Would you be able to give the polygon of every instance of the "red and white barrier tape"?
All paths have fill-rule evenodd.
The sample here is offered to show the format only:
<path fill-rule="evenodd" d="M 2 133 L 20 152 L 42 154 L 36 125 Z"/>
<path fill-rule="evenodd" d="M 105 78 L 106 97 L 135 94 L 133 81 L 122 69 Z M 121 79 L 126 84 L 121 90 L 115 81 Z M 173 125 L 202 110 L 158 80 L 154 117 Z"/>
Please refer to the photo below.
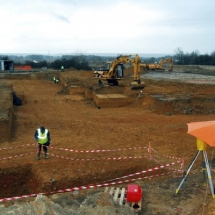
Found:
<path fill-rule="evenodd" d="M 184 166 L 184 159 L 183 158 L 180 160 L 181 162 L 180 161 L 181 169 L 182 170 Z M 157 161 L 150 153 L 150 160 L 154 160 L 155 162 L 159 163 L 158 159 Z M 177 160 L 179 160 L 178 158 Z"/>
<path fill-rule="evenodd" d="M 157 167 L 151 168 L 147 170 L 145 170 L 131 174 L 117 178 L 106 181 L 104 182 L 116 181 L 114 180 L 119 180 L 130 177 L 138 175 L 145 174 L 145 173 L 154 171 L 165 168 L 166 167 L 167 167 L 177 164 L 175 163 L 171 163 L 169 164 L 165 164 Z M 177 170 L 175 169 L 175 171 L 179 171 Z"/>
<path fill-rule="evenodd" d="M 134 150 L 141 149 L 145 149 L 148 147 L 136 147 L 130 148 L 132 147 L 121 149 L 111 149 L 103 150 L 105 149 L 91 150 L 76 150 L 74 149 L 60 148 L 50 146 L 51 149 L 61 150 L 62 151 L 66 151 L 78 153 L 95 153 L 106 152 L 121 151 Z"/>
<path fill-rule="evenodd" d="M 164 156 L 164 157 L 178 160 L 181 160 L 182 158 L 175 157 L 173 156 L 163 155 L 154 149 L 150 147 L 152 146 L 149 145 L 148 152 L 152 153 L 150 152 L 151 150 L 160 155 Z"/>
<path fill-rule="evenodd" d="M 2 150 L 6 150 L 10 149 L 23 147 L 30 146 L 35 146 L 35 142 L 34 144 L 25 144 L 17 146 L 10 147 L 12 146 L 8 147 L 0 148 L 0 152 Z"/>
<path fill-rule="evenodd" d="M 121 149 L 109 149 L 105 150 L 101 149 L 95 150 L 78 150 L 74 149 L 60 148 L 50 146 L 49 148 L 58 150 L 71 152 L 80 153 L 92 153 L 109 152 L 124 151 L 129 150 L 146 149 L 147 149 L 150 154 L 150 158 L 155 160 L 156 162 L 156 159 L 152 157 L 151 152 L 152 151 L 156 152 L 157 154 L 161 154 L 152 148 L 151 147 L 149 142 L 149 147 L 132 147 Z M 18 146 L 12 147 L 0 148 L 0 150 L 4 150 L 11 149 L 19 147 L 30 146 L 35 146 L 35 142 L 34 144 L 25 144 Z M 176 159 L 179 160 L 183 160 L 183 159 L 175 157 L 164 155 L 162 155 L 168 158 Z M 137 158 L 141 158 L 141 156 L 137 157 L 126 157 L 122 158 L 123 159 L 129 159 L 133 158 L 135 159 Z M 54 156 L 67 159 L 68 160 L 69 158 L 63 156 L 55 155 L 53 153 L 53 157 Z M 122 159 L 121 158 L 117 158 L 114 160 L 120 160 Z M 107 160 L 113 160 L 115 159 L 111 158 Z M 81 160 L 90 160 L 88 159 L 80 159 Z M 183 163 L 180 165 L 183 166 Z M 75 160 L 79 160 L 79 159 L 75 159 Z M 74 159 L 69 159 L 72 160 Z M 5 157 L 4 159 L 6 159 Z"/>
<path fill-rule="evenodd" d="M 94 161 L 107 160 L 111 160 L 116 161 L 128 159 L 141 159 L 145 157 L 149 157 L 147 155 L 143 156 L 137 156 L 121 157 L 115 157 L 111 158 L 113 157 L 103 158 L 85 158 L 87 159 L 81 158 L 71 158 L 67 157 L 54 154 L 50 153 L 52 154 L 49 153 L 50 155 L 55 157 L 64 159 L 68 160 L 77 161 Z"/>
<path fill-rule="evenodd" d="M 23 195 L 15 197 L 12 197 L 0 199 L 0 202 L 4 202 L 14 200 L 25 198 L 33 197 L 39 195 L 39 194 L 50 195 L 48 194 L 62 193 L 75 191 L 88 189 L 104 187 L 109 186 L 120 184 L 127 183 L 139 180 L 161 176 L 168 175 L 171 173 L 169 172 L 170 173 L 166 173 L 143 177 L 143 178 L 130 179 L 119 181 L 117 181 L 109 183 L 105 183 L 90 185 L 76 187 L 64 189 L 56 191 L 49 192 L 43 193 L 33 194 Z"/>
<path fill-rule="evenodd" d="M 0 160 L 5 160 L 14 158 L 21 157 L 31 154 L 36 153 L 34 152 L 28 152 L 30 153 L 21 154 L 7 157 L 3 158 L 0 158 Z"/>
<path fill-rule="evenodd" d="M 156 161 L 157 163 L 158 161 L 153 157 L 152 156 L 152 152 L 150 151 L 154 151 L 154 152 L 167 158 L 176 159 L 177 160 L 181 160 L 181 171 L 183 169 L 184 165 L 184 160 L 185 159 L 176 157 L 165 155 L 163 155 L 155 150 L 151 147 L 150 142 L 149 144 L 148 151 L 150 155 L 150 159 L 152 159 Z"/>

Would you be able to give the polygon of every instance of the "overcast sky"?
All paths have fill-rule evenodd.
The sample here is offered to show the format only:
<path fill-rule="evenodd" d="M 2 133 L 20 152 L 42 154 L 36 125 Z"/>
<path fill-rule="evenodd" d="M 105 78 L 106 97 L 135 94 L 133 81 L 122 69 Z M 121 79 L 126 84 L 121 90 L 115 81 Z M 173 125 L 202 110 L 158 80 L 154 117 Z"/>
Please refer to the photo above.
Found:
<path fill-rule="evenodd" d="M 47 54 L 72 54 L 76 53 L 88 54 L 92 53 L 143 54 L 174 54 L 176 49 L 181 48 L 186 54 L 196 50 L 201 54 L 211 54 L 215 49 L 214 41 L 215 41 L 215 0 L 0 0 L 0 54 L 5 53 L 24 53 Z"/>

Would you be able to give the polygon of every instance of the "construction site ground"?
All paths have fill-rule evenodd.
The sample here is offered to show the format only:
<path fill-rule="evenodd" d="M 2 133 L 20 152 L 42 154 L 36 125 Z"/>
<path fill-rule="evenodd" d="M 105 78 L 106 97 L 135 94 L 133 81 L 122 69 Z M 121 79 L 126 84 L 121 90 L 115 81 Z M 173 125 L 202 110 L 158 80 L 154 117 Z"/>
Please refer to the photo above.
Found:
<path fill-rule="evenodd" d="M 92 71 L 86 71 L 68 70 L 59 74 L 61 84 L 54 84 L 52 80 L 22 79 L 9 79 L 1 80 L 6 84 L 11 84 L 15 92 L 23 100 L 23 105 L 14 107 L 15 116 L 11 141 L 2 142 L 0 146 L 1 168 L 1 189 L 0 198 L 12 197 L 36 193 L 49 193 L 68 188 L 79 187 L 83 185 L 110 183 L 112 179 L 119 178 L 119 184 L 109 186 L 125 187 L 130 183 L 137 183 L 143 188 L 143 197 L 141 214 L 153 215 L 164 214 L 214 214 L 215 208 L 209 185 L 203 186 L 202 155 L 197 159 L 188 178 L 176 196 L 175 191 L 182 180 L 183 170 L 187 169 L 197 152 L 195 138 L 187 133 L 187 123 L 194 121 L 200 121 L 215 120 L 215 104 L 214 100 L 215 85 L 211 83 L 196 81 L 189 82 L 177 80 L 143 78 L 142 79 L 145 83 L 145 87 L 142 91 L 129 89 L 132 78 L 132 69 L 126 69 L 124 78 L 118 87 L 107 86 L 99 87 Z M 37 144 L 34 139 L 34 132 L 39 126 L 44 126 L 49 129 L 51 136 L 51 144 L 49 148 L 49 159 L 44 159 L 44 153 L 39 161 L 36 160 L 37 150 Z M 98 94 L 121 94 L 127 97 L 127 103 L 122 105 L 115 100 L 115 106 L 109 107 L 108 102 L 95 105 L 94 98 Z M 210 162 L 213 157 L 213 147 L 208 147 L 207 151 Z M 15 201 L 9 201 L 1 204 L 9 206 Z M 212 180 L 214 184 L 215 173 L 212 167 Z M 29 201 L 33 198 L 25 198 L 17 201 Z M 97 187 L 90 190 L 95 192 Z M 130 180 L 127 184 L 124 180 Z"/>

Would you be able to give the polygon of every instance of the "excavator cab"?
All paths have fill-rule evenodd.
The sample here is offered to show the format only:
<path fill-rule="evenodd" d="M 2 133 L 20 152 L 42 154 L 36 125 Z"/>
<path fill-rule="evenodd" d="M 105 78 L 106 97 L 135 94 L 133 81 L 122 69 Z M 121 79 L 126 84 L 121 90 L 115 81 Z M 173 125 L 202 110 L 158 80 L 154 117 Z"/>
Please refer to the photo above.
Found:
<path fill-rule="evenodd" d="M 116 72 L 117 78 L 123 78 L 124 76 L 124 68 L 123 64 L 118 64 L 116 68 Z"/>
<path fill-rule="evenodd" d="M 124 65 L 120 63 L 118 64 L 117 64 L 115 68 L 113 74 L 112 72 L 112 77 L 111 79 L 107 79 L 109 85 L 114 86 L 118 86 L 118 81 L 119 79 L 123 79 L 124 75 Z"/>
<path fill-rule="evenodd" d="M 108 85 L 113 86 L 118 86 L 118 80 L 123 79 L 124 75 L 124 65 L 120 63 L 116 65 L 113 72 L 112 73 L 110 77 L 106 77 L 105 80 L 107 80 L 108 84 Z M 99 78 L 105 77 L 105 76 L 107 73 L 107 71 L 105 70 L 101 71 L 96 71 L 96 74 L 94 71 L 94 77 L 101 77 Z M 104 86 L 104 85 L 101 80 L 98 81 L 99 85 L 100 86 Z"/>

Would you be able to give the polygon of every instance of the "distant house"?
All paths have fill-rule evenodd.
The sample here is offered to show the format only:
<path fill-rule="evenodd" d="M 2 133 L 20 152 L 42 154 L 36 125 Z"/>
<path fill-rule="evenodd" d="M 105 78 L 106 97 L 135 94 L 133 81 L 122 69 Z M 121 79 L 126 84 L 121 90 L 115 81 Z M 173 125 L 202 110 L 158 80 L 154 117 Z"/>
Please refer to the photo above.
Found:
<path fill-rule="evenodd" d="M 14 70 L 14 62 L 10 60 L 0 60 L 0 71 L 10 70 Z"/>

